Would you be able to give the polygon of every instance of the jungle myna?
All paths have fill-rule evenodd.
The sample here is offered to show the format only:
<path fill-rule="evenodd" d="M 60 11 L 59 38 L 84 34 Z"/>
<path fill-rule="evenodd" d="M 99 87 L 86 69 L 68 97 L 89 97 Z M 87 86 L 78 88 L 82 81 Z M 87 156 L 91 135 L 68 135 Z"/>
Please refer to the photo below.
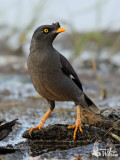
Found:
<path fill-rule="evenodd" d="M 40 129 L 41 130 L 46 120 L 53 110 L 55 106 L 55 101 L 73 101 L 77 107 L 77 117 L 76 122 L 74 126 L 69 126 L 68 129 L 70 129 L 75 128 L 73 137 L 74 141 L 76 138 L 76 134 L 78 129 L 82 132 L 80 116 L 80 107 L 82 107 L 89 111 L 94 113 L 99 114 L 99 110 L 93 102 L 88 97 L 83 91 L 82 85 L 75 71 L 72 66 L 67 59 L 54 48 L 52 43 L 58 34 L 62 32 L 66 31 L 66 29 L 60 27 L 59 23 L 54 23 L 51 25 L 44 25 L 37 28 L 34 33 L 32 37 L 30 48 L 30 55 L 29 55 L 27 64 L 28 66 L 28 70 L 34 86 L 37 92 L 49 102 L 50 108 L 45 114 L 41 120 L 38 126 L 35 127 L 30 129 L 29 133 L 32 134 L 32 131 L 36 129 Z"/>

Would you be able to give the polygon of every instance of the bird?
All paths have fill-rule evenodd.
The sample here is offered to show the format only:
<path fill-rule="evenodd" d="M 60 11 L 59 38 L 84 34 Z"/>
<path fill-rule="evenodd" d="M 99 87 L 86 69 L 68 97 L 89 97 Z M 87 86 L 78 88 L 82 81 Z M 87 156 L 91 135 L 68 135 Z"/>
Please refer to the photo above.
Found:
<path fill-rule="evenodd" d="M 58 34 L 63 32 L 67 30 L 66 29 L 61 27 L 59 23 L 60 22 L 57 22 L 50 25 L 43 25 L 38 27 L 34 32 L 31 40 L 30 49 L 30 53 L 27 61 L 28 71 L 35 89 L 42 97 L 46 99 L 49 105 L 49 110 L 45 113 L 40 122 L 38 126 L 34 127 L 29 130 L 29 134 L 32 135 L 33 130 L 37 129 L 42 130 L 45 122 L 55 107 L 55 101 L 73 101 L 77 109 L 77 116 L 76 120 L 75 125 L 71 126 L 68 126 L 68 129 L 74 129 L 74 132 L 73 139 L 76 140 L 77 131 L 83 132 L 82 129 L 82 125 L 80 116 L 81 114 L 81 108 L 83 108 L 90 112 L 97 114 L 101 114 L 98 108 L 86 94 L 84 93 L 83 88 L 81 82 L 78 77 L 78 76 L 73 67 L 67 59 L 60 53 L 54 48 L 53 43 L 54 40 Z"/>

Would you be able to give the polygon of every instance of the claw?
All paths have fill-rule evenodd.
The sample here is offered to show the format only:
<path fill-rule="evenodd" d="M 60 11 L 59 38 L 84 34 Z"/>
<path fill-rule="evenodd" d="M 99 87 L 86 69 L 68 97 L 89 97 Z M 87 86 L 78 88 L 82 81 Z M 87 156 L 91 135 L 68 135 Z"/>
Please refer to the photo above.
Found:
<path fill-rule="evenodd" d="M 68 126 L 68 129 L 72 129 L 75 128 L 76 124 L 72 126 Z"/>
<path fill-rule="evenodd" d="M 29 134 L 32 138 L 32 134 L 33 130 L 40 129 L 38 130 L 42 130 L 43 126 L 44 125 L 40 123 L 39 125 L 30 129 Z"/>
<path fill-rule="evenodd" d="M 68 126 L 68 129 L 72 129 L 75 128 L 73 137 L 74 141 L 76 138 L 76 134 L 79 127 L 80 132 L 83 132 L 81 126 L 80 122 L 77 122 L 76 120 L 76 124 L 72 126 Z"/>

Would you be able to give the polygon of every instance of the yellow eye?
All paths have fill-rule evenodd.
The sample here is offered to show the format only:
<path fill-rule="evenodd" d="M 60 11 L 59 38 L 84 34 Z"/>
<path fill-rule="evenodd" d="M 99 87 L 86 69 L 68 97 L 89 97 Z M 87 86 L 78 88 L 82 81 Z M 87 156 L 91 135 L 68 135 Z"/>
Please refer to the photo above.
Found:
<path fill-rule="evenodd" d="M 48 33 L 50 31 L 48 29 L 44 29 L 44 33 Z"/>

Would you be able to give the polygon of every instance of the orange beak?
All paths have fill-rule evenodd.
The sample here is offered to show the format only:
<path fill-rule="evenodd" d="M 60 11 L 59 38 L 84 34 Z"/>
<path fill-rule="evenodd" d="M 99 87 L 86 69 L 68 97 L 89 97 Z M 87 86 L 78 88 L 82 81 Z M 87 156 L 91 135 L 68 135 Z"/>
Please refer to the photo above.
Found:
<path fill-rule="evenodd" d="M 60 33 L 66 31 L 66 29 L 64 28 L 60 28 L 62 27 L 58 28 L 57 32 L 55 33 Z"/>

